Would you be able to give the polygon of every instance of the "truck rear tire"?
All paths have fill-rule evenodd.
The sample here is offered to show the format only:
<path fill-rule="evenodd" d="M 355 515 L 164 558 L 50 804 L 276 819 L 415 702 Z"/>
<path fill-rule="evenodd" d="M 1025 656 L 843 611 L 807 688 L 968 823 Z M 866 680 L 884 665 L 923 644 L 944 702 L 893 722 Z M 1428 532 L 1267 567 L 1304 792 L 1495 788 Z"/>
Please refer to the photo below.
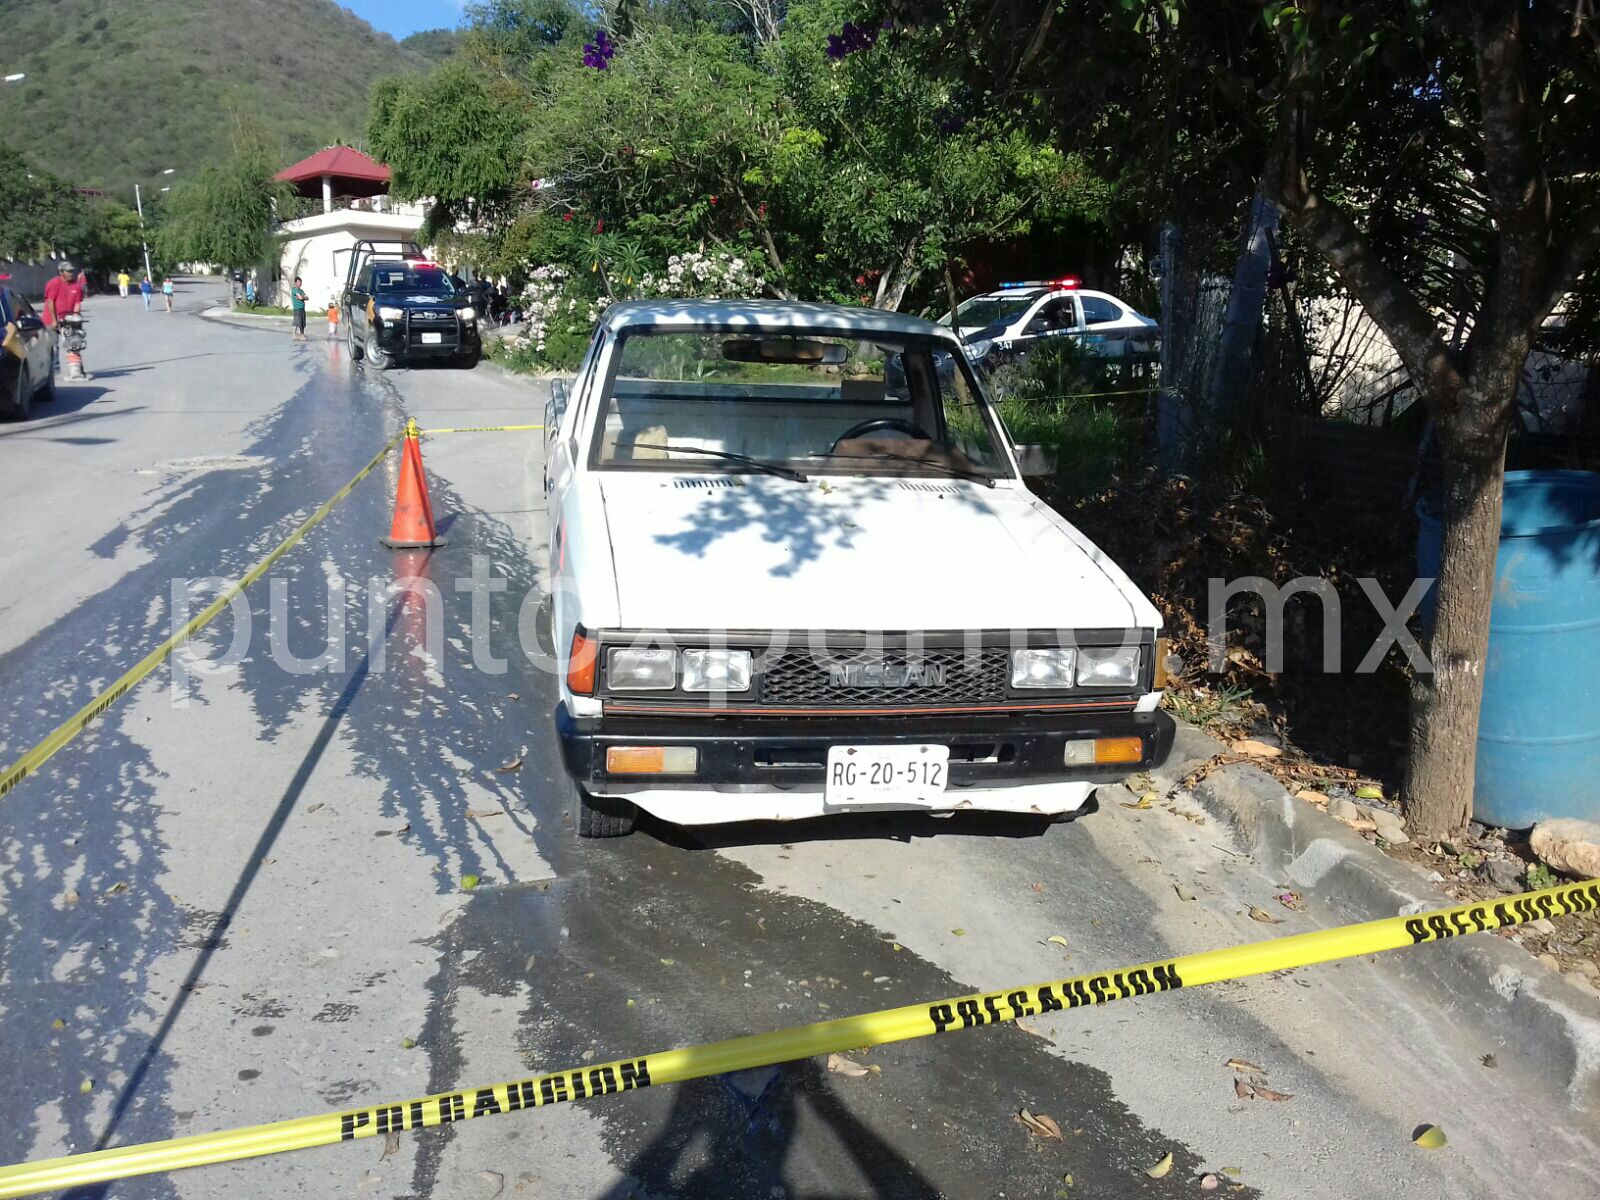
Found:
<path fill-rule="evenodd" d="M 578 799 L 577 830 L 579 837 L 595 839 L 621 837 L 632 833 L 637 823 L 639 811 L 636 805 L 621 798 L 591 795 L 580 786 L 576 788 Z"/>

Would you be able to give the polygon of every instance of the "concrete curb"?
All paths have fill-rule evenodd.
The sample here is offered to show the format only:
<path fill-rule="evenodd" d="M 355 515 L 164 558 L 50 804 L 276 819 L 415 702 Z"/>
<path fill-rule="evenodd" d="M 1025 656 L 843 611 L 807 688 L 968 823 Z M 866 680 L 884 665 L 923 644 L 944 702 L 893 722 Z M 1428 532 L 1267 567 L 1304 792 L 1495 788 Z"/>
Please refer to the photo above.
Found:
<path fill-rule="evenodd" d="M 200 318 L 211 322 L 235 327 L 262 330 L 275 330 L 288 327 L 292 319 L 289 315 L 240 313 L 228 307 L 218 306 L 198 311 Z"/>
<path fill-rule="evenodd" d="M 1600 1004 L 1568 985 L 1523 949 L 1497 936 L 1478 936 L 1443 942 L 1425 952 L 1390 956 L 1387 964 L 1402 977 L 1444 996 L 1443 1010 L 1453 1024 L 1472 1024 L 1491 1043 L 1504 1047 L 1543 1080 L 1559 1080 L 1570 1105 L 1583 1112 L 1600 1105 Z M 1355 923 L 1441 907 L 1446 902 L 1427 872 L 1384 854 L 1343 823 L 1290 795 L 1275 778 L 1249 763 L 1222 766 L 1195 785 L 1195 798 L 1218 820 L 1225 823 L 1258 862 L 1340 923 Z M 1154 775 L 1169 788 L 1226 747 L 1200 730 L 1181 725 L 1171 761 Z"/>

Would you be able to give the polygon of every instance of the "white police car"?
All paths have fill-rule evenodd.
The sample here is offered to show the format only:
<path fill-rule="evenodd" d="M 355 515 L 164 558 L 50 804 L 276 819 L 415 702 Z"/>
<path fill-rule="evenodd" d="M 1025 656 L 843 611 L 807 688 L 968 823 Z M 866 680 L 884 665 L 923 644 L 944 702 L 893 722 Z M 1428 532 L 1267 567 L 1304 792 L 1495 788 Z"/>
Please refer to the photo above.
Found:
<path fill-rule="evenodd" d="M 1077 338 L 1087 351 L 1100 357 L 1132 357 L 1155 352 L 1159 345 L 1159 325 L 1154 319 L 1140 314 L 1118 298 L 1102 292 L 1082 289 L 1075 277 L 1052 280 L 1002 283 L 997 290 L 967 299 L 955 310 L 960 337 L 970 361 L 977 362 L 1023 354 L 1045 339 L 1064 337 Z M 949 312 L 937 322 L 947 328 L 953 325 Z"/>

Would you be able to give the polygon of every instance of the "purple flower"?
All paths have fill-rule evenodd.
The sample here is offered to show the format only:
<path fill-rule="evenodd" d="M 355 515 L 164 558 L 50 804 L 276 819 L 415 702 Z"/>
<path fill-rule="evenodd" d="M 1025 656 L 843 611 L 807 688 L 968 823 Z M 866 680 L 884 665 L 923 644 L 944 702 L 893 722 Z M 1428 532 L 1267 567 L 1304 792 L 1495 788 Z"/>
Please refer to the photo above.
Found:
<path fill-rule="evenodd" d="M 583 61 L 584 66 L 599 70 L 607 70 L 610 59 L 614 56 L 616 49 L 615 43 L 611 41 L 604 29 L 599 29 L 591 42 L 585 43 L 583 47 L 584 54 Z"/>
<path fill-rule="evenodd" d="M 826 53 L 832 59 L 841 59 L 852 53 L 872 48 L 875 44 L 879 35 L 879 29 L 859 26 L 851 22 L 846 22 L 838 35 L 828 35 Z M 886 21 L 881 28 L 889 30 L 890 24 Z"/>

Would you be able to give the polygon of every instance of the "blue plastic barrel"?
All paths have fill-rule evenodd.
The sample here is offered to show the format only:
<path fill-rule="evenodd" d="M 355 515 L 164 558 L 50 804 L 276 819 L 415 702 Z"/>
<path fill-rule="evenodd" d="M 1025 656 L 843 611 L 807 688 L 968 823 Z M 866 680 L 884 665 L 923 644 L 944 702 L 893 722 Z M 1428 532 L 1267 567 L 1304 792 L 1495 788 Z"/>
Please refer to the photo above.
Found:
<path fill-rule="evenodd" d="M 1507 471 L 1477 750 L 1474 814 L 1482 822 L 1519 830 L 1548 818 L 1573 817 L 1600 821 L 1600 474 L 1577 471 Z M 1419 504 L 1418 570 L 1422 577 L 1435 576 L 1439 564 L 1441 528 L 1435 509 L 1426 501 Z"/>

